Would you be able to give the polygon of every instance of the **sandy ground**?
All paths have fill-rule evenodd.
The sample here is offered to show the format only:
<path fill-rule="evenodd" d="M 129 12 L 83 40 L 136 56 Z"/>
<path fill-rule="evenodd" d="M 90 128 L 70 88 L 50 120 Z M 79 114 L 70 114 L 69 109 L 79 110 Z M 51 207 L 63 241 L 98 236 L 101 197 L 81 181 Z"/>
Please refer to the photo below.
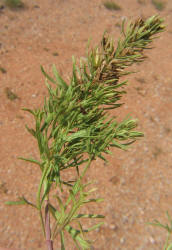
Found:
<path fill-rule="evenodd" d="M 89 211 L 106 215 L 105 223 L 100 230 L 90 237 L 96 241 L 92 249 L 101 250 L 105 249 L 114 250 L 162 250 L 166 235 L 165 231 L 146 225 L 146 222 L 158 219 L 163 222 L 167 222 L 165 214 L 166 209 L 172 216 L 172 197 L 171 193 L 172 187 L 172 118 L 171 114 L 172 106 L 172 62 L 171 58 L 172 52 L 172 1 L 167 1 L 164 10 L 159 12 L 150 0 L 144 1 L 131 0 L 115 1 L 123 8 L 118 11 L 110 11 L 105 8 L 100 0 L 93 0 L 89 1 L 83 0 L 23 0 L 26 6 L 23 10 L 14 11 L 7 8 L 0 8 L 0 67 L 4 69 L 0 71 L 0 190 L 1 197 L 0 210 L 0 244 L 3 250 L 7 248 L 19 250 L 46 250 L 36 212 L 28 207 L 9 207 L 4 205 L 5 201 L 14 200 L 20 195 L 24 195 L 30 200 L 34 200 L 40 174 L 36 167 L 17 160 L 18 156 L 38 158 L 38 153 L 34 139 L 25 131 L 25 124 L 32 125 L 33 120 L 30 115 L 22 111 L 21 107 L 37 107 L 41 105 L 47 92 L 44 82 L 44 78 L 40 70 L 40 65 L 43 65 L 46 71 L 51 73 L 52 64 L 55 64 L 65 79 L 69 78 L 72 64 L 71 55 L 78 57 L 84 56 L 88 38 L 92 37 L 92 44 L 97 44 L 100 40 L 105 29 L 110 32 L 116 41 L 120 33 L 120 25 L 123 19 L 130 20 L 139 17 L 147 17 L 158 13 L 165 18 L 167 28 L 153 44 L 153 49 L 147 52 L 148 58 L 144 63 L 132 67 L 139 72 L 128 77 L 130 84 L 126 88 L 128 93 L 123 99 L 125 105 L 115 112 L 121 121 L 128 113 L 139 120 L 139 129 L 145 133 L 145 137 L 137 142 L 126 153 L 114 148 L 112 155 L 108 157 L 109 164 L 105 166 L 100 160 L 96 161 L 87 178 L 96 180 L 95 185 L 99 191 L 95 194 L 105 199 L 104 203 L 91 207 Z M 6 92 L 10 89 L 19 97 L 11 102 Z M 67 242 L 67 250 L 75 249 L 70 239 Z M 55 244 L 55 249 L 59 249 L 58 240 Z"/>

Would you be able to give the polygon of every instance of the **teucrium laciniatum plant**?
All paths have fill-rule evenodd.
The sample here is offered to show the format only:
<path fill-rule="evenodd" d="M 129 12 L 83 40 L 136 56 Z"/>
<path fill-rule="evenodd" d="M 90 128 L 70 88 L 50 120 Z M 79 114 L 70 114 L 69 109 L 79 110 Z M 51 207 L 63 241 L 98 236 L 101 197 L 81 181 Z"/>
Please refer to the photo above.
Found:
<path fill-rule="evenodd" d="M 88 203 L 101 201 L 101 199 L 95 199 L 89 198 L 92 190 L 88 191 L 88 185 L 83 183 L 83 177 L 93 161 L 98 157 L 105 161 L 105 155 L 110 153 L 110 147 L 117 147 L 121 149 L 126 149 L 130 144 L 143 135 L 142 133 L 134 130 L 137 125 L 137 121 L 129 118 L 121 122 L 117 122 L 116 117 L 110 117 L 108 110 L 117 108 L 122 105 L 119 101 L 125 92 L 123 88 L 127 81 L 119 82 L 120 77 L 132 73 L 125 70 L 126 67 L 144 60 L 143 52 L 149 45 L 155 35 L 164 30 L 163 21 L 158 16 L 154 16 L 146 20 L 139 19 L 132 23 L 129 23 L 126 28 L 122 25 L 123 38 L 118 40 L 117 48 L 115 49 L 113 39 L 109 37 L 107 33 L 104 34 L 100 45 L 92 49 L 88 49 L 86 59 L 80 61 L 79 67 L 73 58 L 73 70 L 70 85 L 63 80 L 54 66 L 53 71 L 54 77 L 49 76 L 42 67 L 42 71 L 46 78 L 46 84 L 49 92 L 49 96 L 45 98 L 44 105 L 41 109 L 24 109 L 32 114 L 35 120 L 35 128 L 30 128 L 26 127 L 30 134 L 37 140 L 40 154 L 40 161 L 33 159 L 19 158 L 39 165 L 42 174 L 35 203 L 31 203 L 21 196 L 18 202 L 8 202 L 8 204 L 27 204 L 35 208 L 38 212 L 40 216 L 43 231 L 47 241 L 47 248 L 53 250 L 53 239 L 58 235 L 61 237 L 61 249 L 65 249 L 64 232 L 68 232 L 71 236 L 78 249 L 89 249 L 91 243 L 85 238 L 86 233 L 100 226 L 101 222 L 88 229 L 83 229 L 81 222 L 82 218 L 103 218 L 103 215 L 89 214 L 79 214 L 79 208 Z M 76 179 L 72 181 L 62 179 L 61 176 L 62 171 L 71 168 L 76 169 Z M 55 195 L 56 203 L 52 203 L 51 190 L 55 183 L 57 194 Z M 69 196 L 65 201 L 63 198 L 63 190 L 65 184 L 69 191 Z M 55 224 L 51 228 L 50 221 L 50 216 L 55 220 Z M 74 229 L 73 222 L 79 227 Z M 84 169 L 81 170 L 81 165 L 85 165 Z M 54 84 L 54 89 L 48 82 Z"/>

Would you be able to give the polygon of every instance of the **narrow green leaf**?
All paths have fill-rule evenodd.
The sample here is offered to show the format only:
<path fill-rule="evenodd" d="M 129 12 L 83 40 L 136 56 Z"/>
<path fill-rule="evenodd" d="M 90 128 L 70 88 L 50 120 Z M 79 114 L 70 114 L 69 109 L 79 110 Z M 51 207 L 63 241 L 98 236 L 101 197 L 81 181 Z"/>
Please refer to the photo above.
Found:
<path fill-rule="evenodd" d="M 84 231 L 82 226 L 79 220 L 77 220 L 78 226 L 79 224 L 79 228 L 81 235 L 81 237 L 84 238 Z"/>
<path fill-rule="evenodd" d="M 71 201 L 72 199 L 74 206 L 77 202 L 75 198 L 74 192 L 71 190 L 69 190 L 70 194 L 69 199 L 71 198 Z"/>
<path fill-rule="evenodd" d="M 43 67 L 41 65 L 41 70 L 45 77 L 51 82 L 55 84 L 56 84 L 56 81 L 45 72 Z"/>
<path fill-rule="evenodd" d="M 74 218 L 96 218 L 94 219 L 100 218 L 104 218 L 106 217 L 102 215 L 92 214 L 79 214 L 73 217 Z"/>
<path fill-rule="evenodd" d="M 50 126 L 51 122 L 52 123 L 54 115 L 54 113 L 49 113 L 47 117 L 46 116 L 45 121 L 41 128 L 41 132 L 43 132 L 43 131 L 46 127 Z"/>
<path fill-rule="evenodd" d="M 81 130 L 79 131 L 74 133 L 66 138 L 66 141 L 70 142 L 71 141 L 78 138 L 89 137 L 87 134 L 87 130 L 83 129 L 85 130 Z"/>
<path fill-rule="evenodd" d="M 154 222 L 150 223 L 147 224 L 151 225 L 163 228 L 168 231 L 170 231 L 168 229 L 168 225 L 164 225 L 159 222 L 160 221 L 155 220 Z"/>
<path fill-rule="evenodd" d="M 43 164 L 36 160 L 31 158 L 18 157 L 18 159 L 26 161 L 39 165 L 42 170 Z"/>
<path fill-rule="evenodd" d="M 23 111 L 27 111 L 33 115 L 35 116 L 35 112 L 33 110 L 26 108 L 22 108 Z"/>
<path fill-rule="evenodd" d="M 35 138 L 36 136 L 36 131 L 34 129 L 30 128 L 26 125 L 25 126 L 26 128 L 29 133 L 32 134 Z"/>
<path fill-rule="evenodd" d="M 83 248 L 84 249 L 90 249 L 90 245 L 88 241 L 85 240 L 79 236 L 80 232 L 80 231 L 75 229 L 72 227 L 68 225 L 65 227 L 65 230 L 70 234 L 73 239 L 73 240 L 77 240 L 79 243 Z"/>
<path fill-rule="evenodd" d="M 44 190 L 41 201 L 41 207 L 45 199 L 49 193 L 52 185 L 50 182 L 48 182 L 45 188 L 44 189 Z"/>
<path fill-rule="evenodd" d="M 68 89 L 68 85 L 66 83 L 61 77 L 58 72 L 54 64 L 53 66 L 53 70 L 54 76 L 55 76 L 57 81 L 61 87 L 65 90 L 67 90 Z"/>
<path fill-rule="evenodd" d="M 171 228 L 170 228 L 172 232 L 172 219 L 167 210 L 166 213 L 168 219 L 170 223 Z"/>
<path fill-rule="evenodd" d="M 98 199 L 93 199 L 85 200 L 83 203 L 98 202 L 96 203 L 100 202 L 103 202 L 105 200 L 101 198 Z"/>
<path fill-rule="evenodd" d="M 27 204 L 24 200 L 20 200 L 18 201 L 8 201 L 4 203 L 7 205 L 26 205 Z"/>
<path fill-rule="evenodd" d="M 36 205 L 32 204 L 31 202 L 27 201 L 25 197 L 23 196 L 24 197 L 19 197 L 19 200 L 17 201 L 8 201 L 4 203 L 7 205 L 29 205 L 35 208 L 37 208 Z"/>
<path fill-rule="evenodd" d="M 123 150 L 127 150 L 127 146 L 125 144 L 121 144 L 116 141 L 114 141 L 109 145 L 111 146 L 119 148 Z"/>
<path fill-rule="evenodd" d="M 61 214 L 57 211 L 59 210 L 55 210 L 57 209 L 52 205 L 50 204 L 48 205 L 49 209 L 50 213 L 51 213 L 55 220 L 59 221 L 60 215 Z"/>
<path fill-rule="evenodd" d="M 55 197 L 57 200 L 59 204 L 61 212 L 63 219 L 65 216 L 65 208 L 62 201 L 58 195 L 55 195 Z"/>
<path fill-rule="evenodd" d="M 61 243 L 61 250 L 65 250 L 64 236 L 64 235 L 63 231 L 60 231 Z"/>
<path fill-rule="evenodd" d="M 92 231 L 98 228 L 104 224 L 104 222 L 101 222 L 97 224 L 92 227 L 91 227 L 88 229 L 84 231 L 88 232 Z"/>

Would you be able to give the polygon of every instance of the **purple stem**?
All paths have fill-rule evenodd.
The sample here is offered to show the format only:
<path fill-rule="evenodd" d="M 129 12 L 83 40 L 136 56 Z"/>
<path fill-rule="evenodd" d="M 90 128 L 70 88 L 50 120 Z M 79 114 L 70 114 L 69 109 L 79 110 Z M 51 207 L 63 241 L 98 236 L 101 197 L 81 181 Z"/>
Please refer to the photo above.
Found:
<path fill-rule="evenodd" d="M 53 250 L 53 241 L 51 240 L 51 236 L 50 221 L 49 210 L 48 206 L 49 204 L 49 200 L 47 200 L 49 199 L 45 200 L 46 204 L 45 209 L 45 228 L 46 238 L 46 242 L 48 250 Z"/>

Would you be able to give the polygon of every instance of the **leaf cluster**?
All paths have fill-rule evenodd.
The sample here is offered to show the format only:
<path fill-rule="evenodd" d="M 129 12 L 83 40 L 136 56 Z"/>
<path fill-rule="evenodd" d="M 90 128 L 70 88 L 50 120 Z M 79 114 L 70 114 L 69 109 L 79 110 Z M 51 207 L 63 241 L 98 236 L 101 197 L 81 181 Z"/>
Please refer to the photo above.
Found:
<path fill-rule="evenodd" d="M 111 117 L 108 111 L 120 107 L 122 104 L 119 99 L 125 94 L 124 87 L 127 81 L 119 82 L 121 77 L 131 73 L 125 69 L 134 63 L 138 63 L 143 61 L 145 57 L 143 51 L 149 47 L 149 45 L 156 34 L 164 30 L 163 21 L 158 16 L 154 16 L 146 20 L 139 19 L 134 22 L 129 23 L 126 27 L 123 21 L 122 30 L 123 37 L 119 39 L 116 49 L 113 40 L 105 31 L 100 45 L 93 48 L 88 47 L 86 59 L 81 59 L 79 65 L 73 57 L 73 69 L 71 78 L 69 84 L 62 78 L 54 65 L 53 68 L 53 77 L 47 74 L 41 66 L 42 71 L 46 78 L 46 85 L 48 89 L 48 96 L 44 101 L 44 106 L 40 109 L 24 109 L 32 114 L 35 120 L 35 128 L 30 128 L 26 125 L 27 130 L 37 141 L 40 154 L 40 161 L 33 159 L 20 157 L 20 159 L 34 163 L 40 167 L 42 174 L 37 195 L 37 203 L 35 205 L 22 198 L 19 202 L 35 207 L 39 210 L 42 225 L 44 229 L 42 210 L 43 202 L 48 199 L 51 188 L 54 182 L 63 190 L 63 183 L 69 187 L 69 194 L 67 203 L 63 203 L 59 195 L 55 196 L 60 209 L 57 210 L 52 204 L 48 203 L 49 210 L 55 220 L 54 237 L 58 232 L 61 236 L 62 249 L 64 249 L 64 231 L 67 231 L 72 237 L 78 248 L 87 249 L 88 243 L 82 236 L 86 231 L 82 229 L 79 218 L 101 218 L 101 216 L 91 215 L 79 215 L 78 211 L 81 206 L 92 201 L 98 202 L 98 200 L 87 200 L 88 193 L 84 191 L 84 186 L 81 182 L 83 177 L 93 161 L 98 157 L 106 161 L 106 154 L 110 154 L 110 147 L 116 147 L 124 150 L 138 138 L 144 135 L 140 132 L 136 131 L 137 122 L 135 119 L 127 118 L 120 122 L 116 120 L 116 117 Z M 65 181 L 61 179 L 61 171 L 71 168 L 75 168 L 79 179 L 72 185 L 70 180 Z M 69 225 L 73 220 L 77 221 L 80 229 L 75 229 Z M 80 165 L 87 164 L 84 170 L 80 175 Z M 67 211 L 67 207 L 71 201 L 71 210 Z"/>
<path fill-rule="evenodd" d="M 103 200 L 101 199 L 90 199 L 86 198 L 96 189 L 88 190 L 90 191 L 85 191 L 85 189 L 89 184 L 82 185 L 80 177 L 73 187 L 69 191 L 70 194 L 66 202 L 62 202 L 61 198 L 57 195 L 55 197 L 58 203 L 59 210 L 58 210 L 53 206 L 49 203 L 49 209 L 56 222 L 55 222 L 53 230 L 53 234 L 52 239 L 54 239 L 59 233 L 61 236 L 61 246 L 65 245 L 64 242 L 64 231 L 68 232 L 74 241 L 74 242 L 79 250 L 81 245 L 82 249 L 90 249 L 90 246 L 91 242 L 86 238 L 86 234 L 91 231 L 94 230 L 99 227 L 104 223 L 102 222 L 101 222 L 87 229 L 83 229 L 82 225 L 80 221 L 80 220 L 88 218 L 95 219 L 99 219 L 104 218 L 104 216 L 95 214 L 84 214 L 78 213 L 78 211 L 83 205 L 95 202 L 100 202 Z M 71 224 L 71 223 L 76 222 L 78 225 L 79 229 L 74 228 Z M 72 208 L 68 209 L 70 203 L 72 203 L 70 207 Z"/>
<path fill-rule="evenodd" d="M 43 168 L 45 161 L 51 162 L 53 167 L 50 175 L 54 179 L 61 170 L 71 167 L 77 167 L 89 159 L 94 159 L 99 157 L 105 160 L 103 153 L 110 153 L 109 147 L 113 146 L 125 149 L 127 144 L 132 142 L 143 134 L 132 130 L 137 126 L 137 120 L 127 119 L 118 124 L 114 117 L 110 119 L 107 110 L 117 108 L 122 105 L 119 101 L 125 92 L 121 87 L 125 86 L 126 82 L 119 83 L 119 78 L 123 75 L 131 73 L 124 69 L 136 62 L 141 62 L 145 57 L 142 50 L 146 49 L 152 40 L 152 36 L 162 31 L 164 27 L 162 24 L 163 20 L 156 16 L 154 16 L 145 21 L 139 18 L 136 22 L 128 24 L 125 32 L 123 23 L 122 32 L 125 38 L 119 39 L 117 47 L 115 50 L 113 39 L 104 34 L 100 46 L 87 51 L 87 57 L 86 62 L 80 61 L 80 67 L 76 65 L 75 59 L 73 59 L 73 73 L 71 79 L 70 86 L 63 80 L 54 65 L 53 70 L 54 78 L 50 77 L 42 67 L 42 71 L 47 79 L 46 83 L 49 93 L 49 97 L 44 99 L 44 107 L 40 110 L 35 110 L 25 109 L 34 116 L 36 125 L 34 129 L 27 128 L 30 133 L 36 138 L 38 145 L 42 161 L 39 165 Z M 52 88 L 48 81 L 54 84 L 56 88 Z M 127 141 L 125 144 L 119 141 Z M 87 156 L 84 160 L 85 153 Z"/>

